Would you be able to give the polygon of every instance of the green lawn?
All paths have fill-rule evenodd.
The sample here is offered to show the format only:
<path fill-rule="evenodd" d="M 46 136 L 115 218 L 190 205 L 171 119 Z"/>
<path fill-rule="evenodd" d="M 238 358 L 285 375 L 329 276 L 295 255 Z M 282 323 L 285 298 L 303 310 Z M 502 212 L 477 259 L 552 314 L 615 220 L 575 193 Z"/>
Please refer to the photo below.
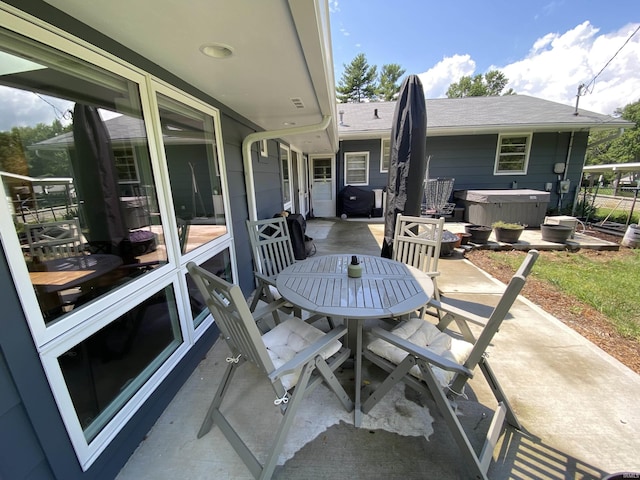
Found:
<path fill-rule="evenodd" d="M 621 335 L 640 341 L 640 250 L 623 249 L 612 256 L 600 255 L 596 252 L 542 252 L 532 271 L 532 275 L 555 286 L 560 290 L 592 306 L 606 316 Z M 521 260 L 520 256 L 502 255 L 498 251 L 491 255 L 495 261 L 509 266 L 514 269 L 518 267 Z"/>

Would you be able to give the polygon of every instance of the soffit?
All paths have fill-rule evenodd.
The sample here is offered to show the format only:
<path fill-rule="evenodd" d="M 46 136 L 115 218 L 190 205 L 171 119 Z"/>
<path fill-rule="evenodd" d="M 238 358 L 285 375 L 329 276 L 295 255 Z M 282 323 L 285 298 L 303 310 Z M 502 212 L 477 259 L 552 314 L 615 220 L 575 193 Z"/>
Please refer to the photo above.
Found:
<path fill-rule="evenodd" d="M 146 58 L 204 92 L 266 130 L 287 129 L 287 124 L 299 126 L 319 123 L 324 115 L 334 115 L 335 99 L 327 6 L 324 0 L 273 0 L 265 1 L 243 0 L 190 0 L 186 3 L 167 0 L 128 1 L 111 0 L 97 4 L 83 0 L 46 0 L 53 6 Z M 306 152 L 333 152 L 337 145 L 336 129 L 333 123 L 326 131 L 283 138 Z M 214 42 L 230 46 L 234 53 L 230 58 L 214 59 L 204 56 L 198 48 Z M 299 99 L 304 108 L 298 108 L 292 99 Z"/>

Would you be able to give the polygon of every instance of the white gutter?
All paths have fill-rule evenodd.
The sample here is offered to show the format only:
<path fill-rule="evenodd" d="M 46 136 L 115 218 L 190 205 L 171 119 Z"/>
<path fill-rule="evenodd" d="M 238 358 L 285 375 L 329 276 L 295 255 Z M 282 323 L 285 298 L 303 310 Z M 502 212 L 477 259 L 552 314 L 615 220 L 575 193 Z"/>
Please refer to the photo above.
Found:
<path fill-rule="evenodd" d="M 247 195 L 247 201 L 249 220 L 253 221 L 257 220 L 257 207 L 256 202 L 251 150 L 253 143 L 264 140 L 280 138 L 291 135 L 311 133 L 325 130 L 330 124 L 332 116 L 323 116 L 322 122 L 316 124 L 285 129 L 251 133 L 244 138 L 242 145 L 243 162 Z"/>

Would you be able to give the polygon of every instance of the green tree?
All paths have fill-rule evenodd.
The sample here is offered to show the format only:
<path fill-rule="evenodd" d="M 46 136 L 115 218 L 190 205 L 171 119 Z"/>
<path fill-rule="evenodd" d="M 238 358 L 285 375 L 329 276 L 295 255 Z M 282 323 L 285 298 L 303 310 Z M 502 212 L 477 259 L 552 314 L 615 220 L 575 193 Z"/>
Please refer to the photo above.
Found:
<path fill-rule="evenodd" d="M 39 142 L 72 130 L 72 125 L 63 126 L 59 120 L 55 120 L 49 125 L 41 123 L 34 126 L 14 127 L 9 132 L 0 132 L 0 167 L 3 171 L 35 177 L 53 176 L 58 177 L 64 177 L 71 176 L 71 169 L 69 157 L 66 149 L 48 150 L 39 151 L 32 146 Z"/>
<path fill-rule="evenodd" d="M 376 95 L 377 67 L 369 65 L 364 54 L 358 54 L 349 65 L 344 65 L 344 71 L 340 81 L 336 89 L 338 93 L 338 98 L 341 103 L 345 103 L 350 102 L 359 103 L 366 99 L 371 100 L 375 100 Z"/>
<path fill-rule="evenodd" d="M 63 126 L 60 121 L 56 119 L 49 125 L 40 123 L 32 127 L 18 127 L 22 141 L 26 148 L 26 153 L 30 168 L 31 176 L 38 177 L 50 176 L 59 177 L 66 177 L 71 176 L 71 166 L 69 156 L 66 148 L 55 150 L 38 150 L 32 147 L 37 143 L 52 138 L 72 130 L 72 125 Z"/>
<path fill-rule="evenodd" d="M 377 93 L 378 97 L 384 101 L 391 101 L 395 99 L 401 87 L 399 80 L 406 71 L 398 64 L 393 63 L 383 65 L 380 74 L 380 78 Z"/>
<path fill-rule="evenodd" d="M 14 127 L 11 132 L 0 132 L 0 170 L 21 175 L 28 175 L 29 173 L 28 165 L 26 155 L 20 139 L 19 134 Z"/>
<path fill-rule="evenodd" d="M 607 131 L 594 132 L 590 134 L 586 158 L 586 164 L 591 165 L 618 163 L 640 162 L 640 100 L 616 110 L 616 114 L 624 119 L 635 123 L 635 127 L 625 130 L 621 135 L 613 134 L 611 130 Z"/>
<path fill-rule="evenodd" d="M 479 74 L 474 76 L 462 76 L 458 82 L 451 83 L 446 93 L 448 98 L 460 98 L 476 96 L 488 96 L 511 95 L 515 94 L 513 89 L 503 92 L 508 82 L 507 78 L 503 73 L 498 70 L 491 70 L 483 75 Z"/>

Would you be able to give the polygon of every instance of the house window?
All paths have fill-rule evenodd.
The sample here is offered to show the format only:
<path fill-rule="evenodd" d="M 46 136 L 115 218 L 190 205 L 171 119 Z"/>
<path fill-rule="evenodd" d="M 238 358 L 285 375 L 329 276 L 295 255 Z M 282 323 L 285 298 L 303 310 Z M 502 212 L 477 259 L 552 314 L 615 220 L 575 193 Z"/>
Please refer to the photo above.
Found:
<path fill-rule="evenodd" d="M 349 152 L 345 154 L 345 185 L 368 185 L 369 152 Z"/>
<path fill-rule="evenodd" d="M 292 206 L 292 189 L 291 176 L 290 151 L 288 147 L 281 144 L 280 149 L 281 178 L 283 198 L 283 206 L 284 210 L 291 210 Z"/>
<path fill-rule="evenodd" d="M 7 112 L 25 110 L 36 101 L 41 117 L 20 119 L 0 136 L 10 136 L 13 150 L 0 153 L 2 177 L 13 227 L 22 248 L 22 261 L 27 270 L 45 328 L 59 331 L 70 327 L 58 325 L 68 317 L 76 317 L 72 323 L 82 322 L 77 311 L 90 307 L 94 302 L 157 268 L 167 264 L 163 225 L 161 221 L 149 146 L 143 117 L 138 83 L 45 46 L 22 41 L 20 37 L 0 29 L 0 38 L 5 60 L 22 66 L 13 75 L 12 86 L 0 87 L 5 94 L 0 97 L 0 110 Z M 45 274 L 55 270 L 62 259 L 78 267 L 76 277 L 63 282 Z M 132 180 L 151 186 L 144 196 L 133 196 Z M 46 178 L 54 178 L 58 184 L 52 189 L 46 184 Z M 35 92 L 33 76 L 38 76 Z"/>
<path fill-rule="evenodd" d="M 380 171 L 381 173 L 388 172 L 390 163 L 391 143 L 391 139 L 382 139 L 381 144 L 381 152 Z"/>
<path fill-rule="evenodd" d="M 526 174 L 527 170 L 531 143 L 531 134 L 518 134 L 516 135 L 499 135 L 498 142 L 495 165 L 494 174 Z"/>
<path fill-rule="evenodd" d="M 139 181 L 135 160 L 134 149 L 130 147 L 123 148 L 114 148 L 113 152 L 114 154 L 115 165 L 118 176 L 119 183 L 138 183 Z"/>
<path fill-rule="evenodd" d="M 123 64 L 81 47 L 75 42 L 38 29 L 30 31 L 48 41 L 44 44 L 0 27 L 0 66 L 12 79 L 0 86 L 0 111 L 8 113 L 0 129 L 0 176 L 5 194 L 0 204 L 0 237 L 13 278 L 36 347 L 60 413 L 82 468 L 87 469 L 213 322 L 201 298 L 194 293 L 184 265 L 192 259 L 232 282 L 235 271 L 233 245 L 225 214 L 227 190 L 218 111 Z"/>
<path fill-rule="evenodd" d="M 217 139 L 213 116 L 181 101 L 176 100 L 163 93 L 157 92 L 157 98 L 163 135 L 164 152 L 168 169 L 174 208 L 178 225 L 178 241 L 181 253 L 186 254 L 226 234 L 227 230 L 224 207 L 223 192 L 217 148 Z"/>
<path fill-rule="evenodd" d="M 186 277 L 189 294 L 189 300 L 193 321 L 196 328 L 202 324 L 209 314 L 209 311 L 204 299 L 197 287 L 190 274 L 187 274 Z M 229 249 L 225 249 L 213 257 L 200 264 L 201 267 L 213 273 L 219 277 L 233 284 L 232 265 Z"/>

